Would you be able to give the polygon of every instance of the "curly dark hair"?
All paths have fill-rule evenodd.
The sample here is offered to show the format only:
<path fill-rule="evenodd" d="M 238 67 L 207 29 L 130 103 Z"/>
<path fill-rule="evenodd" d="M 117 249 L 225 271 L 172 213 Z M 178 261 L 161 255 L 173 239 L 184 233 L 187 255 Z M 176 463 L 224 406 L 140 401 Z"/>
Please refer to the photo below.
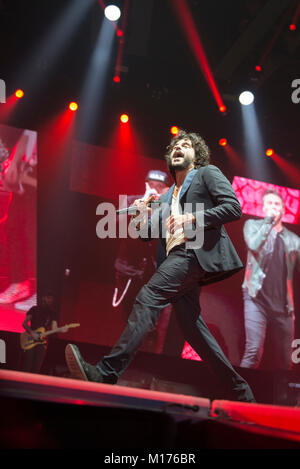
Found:
<path fill-rule="evenodd" d="M 192 145 L 195 151 L 195 160 L 194 165 L 196 169 L 210 164 L 210 150 L 204 140 L 200 135 L 196 133 L 190 132 L 180 129 L 177 135 L 173 137 L 170 143 L 167 148 L 167 153 L 165 154 L 165 158 L 169 169 L 174 178 L 173 170 L 170 167 L 171 159 L 170 157 L 173 149 L 177 142 L 183 139 L 189 139 L 192 143 Z"/>

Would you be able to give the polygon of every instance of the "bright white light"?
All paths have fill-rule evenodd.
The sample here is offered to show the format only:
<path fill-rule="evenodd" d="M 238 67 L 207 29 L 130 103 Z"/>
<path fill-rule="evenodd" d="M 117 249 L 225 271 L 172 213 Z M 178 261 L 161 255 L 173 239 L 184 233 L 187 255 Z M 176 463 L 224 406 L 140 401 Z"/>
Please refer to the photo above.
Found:
<path fill-rule="evenodd" d="M 250 105 L 254 101 L 254 97 L 253 93 L 252 93 L 248 91 L 245 91 L 241 93 L 239 97 L 239 100 L 242 105 Z"/>
<path fill-rule="evenodd" d="M 105 8 L 104 13 L 106 18 L 111 21 L 116 21 L 120 18 L 121 14 L 121 12 L 119 8 L 117 6 L 113 5 L 110 5 Z"/>

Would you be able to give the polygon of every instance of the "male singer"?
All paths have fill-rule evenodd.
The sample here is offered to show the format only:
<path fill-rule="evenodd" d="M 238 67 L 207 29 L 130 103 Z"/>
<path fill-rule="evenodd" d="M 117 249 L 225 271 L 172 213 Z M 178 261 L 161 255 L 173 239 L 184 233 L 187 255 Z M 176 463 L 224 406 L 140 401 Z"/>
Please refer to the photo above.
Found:
<path fill-rule="evenodd" d="M 167 150 L 166 157 L 169 170 L 175 181 L 171 188 L 159 200 L 170 209 L 171 213 L 163 222 L 163 213 L 159 213 L 159 218 L 150 217 L 149 225 L 156 220 L 161 228 L 159 232 L 158 267 L 148 283 L 142 287 L 136 298 L 125 330 L 109 354 L 94 366 L 86 362 L 75 345 L 69 344 L 66 348 L 66 358 L 71 374 L 80 379 L 114 384 L 129 365 L 148 332 L 157 321 L 163 308 L 171 302 L 185 338 L 203 360 L 208 363 L 219 378 L 224 398 L 249 402 L 255 402 L 251 389 L 244 379 L 234 370 L 204 322 L 200 312 L 199 298 L 201 286 L 224 279 L 239 271 L 243 266 L 222 224 L 239 219 L 242 213 L 241 208 L 230 183 L 217 167 L 209 164 L 210 152 L 205 142 L 198 134 L 181 131 L 171 142 Z M 192 228 L 204 231 L 204 241 L 201 247 L 189 247 Z M 135 204 L 142 214 L 150 213 L 152 209 L 148 207 L 151 197 L 145 201 L 136 199 Z M 203 204 L 202 213 L 197 213 L 197 204 Z M 184 204 L 189 207 L 189 211 L 183 212 Z"/>
<path fill-rule="evenodd" d="M 274 355 L 276 359 L 276 369 L 289 369 L 291 365 L 291 347 L 294 336 L 294 312 L 293 289 L 293 276 L 296 260 L 300 261 L 300 238 L 282 225 L 282 219 L 284 212 L 284 202 L 280 194 L 275 190 L 265 190 L 263 197 L 263 211 L 265 215 L 265 219 L 255 220 L 251 219 L 246 222 L 244 228 L 244 235 L 248 250 L 247 266 L 243 283 L 246 344 L 240 367 L 257 368 L 260 364 L 263 353 L 266 331 L 269 327 L 275 339 Z"/>

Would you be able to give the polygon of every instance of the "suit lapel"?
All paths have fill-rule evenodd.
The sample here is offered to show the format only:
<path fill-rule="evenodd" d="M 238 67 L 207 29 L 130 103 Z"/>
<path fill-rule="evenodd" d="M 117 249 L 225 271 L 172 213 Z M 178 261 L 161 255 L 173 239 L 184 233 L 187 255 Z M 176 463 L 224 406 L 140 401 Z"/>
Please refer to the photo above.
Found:
<path fill-rule="evenodd" d="M 182 198 L 190 186 L 192 181 L 194 177 L 197 172 L 197 169 L 193 169 L 187 174 L 180 192 L 180 196 L 179 200 L 181 201 Z M 163 197 L 165 198 L 164 202 L 167 202 L 171 207 L 172 201 L 172 197 L 175 186 L 175 182 Z"/>
<path fill-rule="evenodd" d="M 182 198 L 190 186 L 192 181 L 194 177 L 197 172 L 197 169 L 192 169 L 187 175 L 185 179 L 182 187 L 180 193 L 179 201 L 181 201 Z"/>
<path fill-rule="evenodd" d="M 165 199 L 167 199 L 163 202 L 167 202 L 170 206 L 172 202 L 172 197 L 175 186 L 175 182 L 170 188 L 166 194 L 165 195 Z"/>

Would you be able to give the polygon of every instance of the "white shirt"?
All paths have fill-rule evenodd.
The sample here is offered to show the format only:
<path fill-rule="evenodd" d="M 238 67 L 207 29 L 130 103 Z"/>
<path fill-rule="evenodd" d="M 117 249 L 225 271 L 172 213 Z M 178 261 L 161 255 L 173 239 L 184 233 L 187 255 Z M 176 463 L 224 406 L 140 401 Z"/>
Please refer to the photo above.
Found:
<path fill-rule="evenodd" d="M 172 248 L 185 242 L 186 238 L 184 232 L 183 227 L 179 227 L 172 235 L 167 229 L 166 236 L 166 253 L 168 257 L 168 255 Z M 181 187 L 176 197 L 173 191 L 171 209 L 171 214 L 176 217 L 177 216 L 182 214 L 181 206 L 180 205 L 179 201 L 181 189 Z"/>

